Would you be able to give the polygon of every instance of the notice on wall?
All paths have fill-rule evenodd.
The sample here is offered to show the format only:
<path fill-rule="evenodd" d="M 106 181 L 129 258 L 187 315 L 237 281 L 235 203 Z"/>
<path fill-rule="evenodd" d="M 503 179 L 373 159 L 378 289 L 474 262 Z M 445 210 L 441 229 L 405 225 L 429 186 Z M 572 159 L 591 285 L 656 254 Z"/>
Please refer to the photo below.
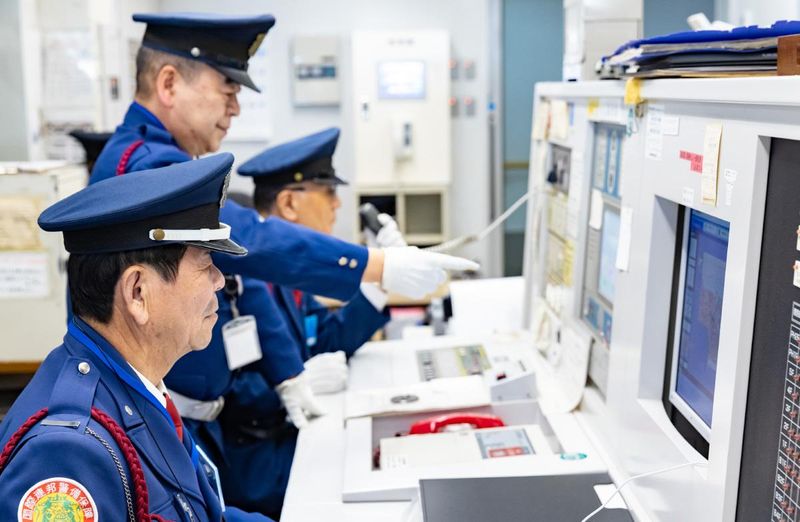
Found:
<path fill-rule="evenodd" d="M 618 270 L 625 271 L 629 270 L 631 242 L 632 235 L 633 207 L 622 206 L 620 213 L 620 225 L 618 237 L 617 255 L 615 262 L 615 266 Z"/>
<path fill-rule="evenodd" d="M 46 253 L 19 252 L 0 252 L 0 299 L 22 299 L 47 297 L 50 292 L 48 276 L 48 257 Z"/>
<path fill-rule="evenodd" d="M 1 195 L 0 200 L 0 243 L 0 251 L 23 251 L 38 250 L 42 248 L 39 228 L 37 224 L 37 219 L 42 210 L 42 202 L 40 198 L 20 195 Z"/>
<path fill-rule="evenodd" d="M 560 141 L 564 141 L 568 139 L 569 123 L 569 110 L 567 102 L 564 100 L 553 100 L 551 103 L 550 126 L 550 130 L 549 134 L 551 138 Z"/>
<path fill-rule="evenodd" d="M 737 176 L 737 171 L 730 169 L 724 169 L 725 189 L 725 203 L 728 207 L 732 205 L 733 192 Z"/>
<path fill-rule="evenodd" d="M 702 171 L 701 178 L 701 186 L 702 202 L 708 204 L 716 206 L 717 198 L 718 174 L 718 167 L 721 141 L 722 125 L 718 123 L 707 125 L 705 133 Z"/>
<path fill-rule="evenodd" d="M 541 100 L 537 105 L 535 117 L 532 130 L 532 140 L 543 140 L 547 139 L 549 120 L 550 122 L 550 102 L 546 100 Z"/>
<path fill-rule="evenodd" d="M 647 111 L 647 118 L 645 144 L 645 157 L 654 160 L 661 160 L 663 147 L 663 129 L 662 124 L 664 116 L 664 110 L 662 106 L 658 105 L 649 105 Z"/>

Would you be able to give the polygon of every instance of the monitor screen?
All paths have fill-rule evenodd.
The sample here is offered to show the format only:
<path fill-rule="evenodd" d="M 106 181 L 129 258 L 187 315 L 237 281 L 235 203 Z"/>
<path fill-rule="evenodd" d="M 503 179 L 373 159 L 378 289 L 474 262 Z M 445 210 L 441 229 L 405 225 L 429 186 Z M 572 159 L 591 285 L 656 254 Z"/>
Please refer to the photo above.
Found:
<path fill-rule="evenodd" d="M 405 60 L 407 61 L 388 61 L 379 63 L 377 72 L 378 84 L 378 98 L 383 99 L 424 99 L 426 95 L 425 63 L 421 61 Z"/>
<path fill-rule="evenodd" d="M 620 215 L 616 210 L 606 206 L 603 212 L 603 223 L 601 232 L 600 261 L 598 284 L 597 289 L 600 295 L 610 303 L 614 302 L 615 279 L 616 271 L 615 265 L 616 261 L 620 220 Z"/>
<path fill-rule="evenodd" d="M 672 368 L 672 380 L 670 388 L 670 401 L 705 438 L 709 440 L 712 417 L 715 383 L 729 233 L 729 223 L 692 209 L 685 226 L 681 265 L 681 279 L 679 289 L 679 306 L 676 316 Z"/>

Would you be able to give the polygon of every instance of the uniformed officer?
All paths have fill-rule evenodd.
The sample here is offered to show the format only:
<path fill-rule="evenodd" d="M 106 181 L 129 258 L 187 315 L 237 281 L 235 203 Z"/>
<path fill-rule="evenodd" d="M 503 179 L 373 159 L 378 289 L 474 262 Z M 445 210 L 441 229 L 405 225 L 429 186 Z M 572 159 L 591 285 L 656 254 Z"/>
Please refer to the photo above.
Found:
<path fill-rule="evenodd" d="M 340 132 L 338 128 L 331 128 L 268 149 L 241 165 L 238 170 L 239 175 L 252 177 L 255 183 L 253 199 L 257 211 L 264 217 L 275 216 L 326 234 L 332 233 L 337 211 L 341 204 L 336 192 L 336 187 L 347 183 L 335 174 L 332 162 Z M 343 307 L 335 313 L 328 313 L 328 309 L 308 293 L 281 285 L 272 285 L 272 293 L 299 346 L 303 347 L 303 359 L 314 368 L 317 361 L 322 371 L 307 375 L 316 391 L 338 391 L 344 383 L 336 383 L 329 372 L 324 371 L 325 365 L 320 361 L 331 361 L 332 370 L 338 370 L 332 357 L 317 358 L 317 355 L 341 350 L 348 357 L 389 320 L 388 311 L 384 310 L 388 296 L 376 285 L 362 282 L 360 291 Z M 388 220 L 378 235 L 380 247 L 402 247 L 407 246 L 393 220 L 387 216 Z"/>
<path fill-rule="evenodd" d="M 133 19 L 148 24 L 137 57 L 137 86 L 135 100 L 96 163 L 90 182 L 139 170 L 188 160 L 192 157 L 217 150 L 239 108 L 237 97 L 241 85 L 256 89 L 247 73 L 248 59 L 255 53 L 274 21 L 271 16 L 232 17 L 206 14 L 136 14 Z M 222 218 L 233 226 L 233 238 L 248 248 L 251 259 L 234 261 L 216 256 L 215 261 L 225 273 L 236 273 L 288 285 L 319 294 L 347 300 L 357 292 L 361 281 L 380 282 L 384 289 L 413 297 L 427 294 L 445 279 L 445 269 L 477 269 L 477 264 L 448 256 L 437 256 L 411 248 L 367 249 L 272 218 L 264 220 L 253 211 L 231 203 L 222 210 Z M 261 368 L 270 384 L 280 390 L 282 401 L 297 425 L 305 424 L 304 414 L 319 411 L 303 375 L 303 362 L 294 346 L 284 345 L 263 353 Z M 219 365 L 219 359 L 208 361 L 201 356 L 183 359 L 180 364 L 189 366 L 177 391 L 195 400 L 214 401 L 231 387 L 229 365 Z"/>
<path fill-rule="evenodd" d="M 247 251 L 230 238 L 230 228 L 218 219 L 233 158 L 229 153 L 94 184 L 44 210 L 38 222 L 45 231 L 63 231 L 65 249 L 71 253 L 68 263 L 69 283 L 75 315 L 62 344 L 50 353 L 0 425 L 0 520 L 38 521 L 42 520 L 125 521 L 173 520 L 223 521 L 223 510 L 212 463 L 201 454 L 185 430 L 161 380 L 174 362 L 186 352 L 203 349 L 209 341 L 217 310 L 216 292 L 223 284 L 223 276 L 211 261 L 210 251 L 241 256 Z M 266 520 L 262 515 L 250 515 L 233 508 L 224 512 L 225 521 Z"/>

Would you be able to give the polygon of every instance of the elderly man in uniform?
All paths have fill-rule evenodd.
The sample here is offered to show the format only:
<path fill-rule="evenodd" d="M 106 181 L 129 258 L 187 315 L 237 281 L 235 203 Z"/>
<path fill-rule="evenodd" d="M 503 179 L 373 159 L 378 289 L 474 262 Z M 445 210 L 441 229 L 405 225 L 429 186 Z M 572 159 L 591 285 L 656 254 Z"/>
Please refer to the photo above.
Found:
<path fill-rule="evenodd" d="M 189 160 L 193 157 L 217 150 L 239 108 L 237 97 L 241 85 L 258 90 L 247 73 L 248 61 L 255 53 L 275 19 L 270 16 L 231 17 L 211 14 L 136 14 L 133 19 L 148 24 L 137 56 L 137 94 L 124 119 L 97 160 L 90 182 L 140 170 Z M 476 270 L 478 265 L 455 257 L 435 255 L 414 248 L 369 249 L 272 218 L 264 220 L 253 211 L 230 203 L 224 207 L 222 217 L 234 227 L 234 238 L 251 252 L 247 261 L 220 258 L 214 260 L 224 273 L 247 275 L 348 301 L 358 290 L 361 282 L 378 282 L 385 290 L 417 298 L 431 291 L 446 279 L 445 269 Z M 304 426 L 306 415 L 319 412 L 303 373 L 303 362 L 294 345 L 274 345 L 264 351 L 258 364 L 270 385 L 275 386 L 295 425 Z M 193 368 L 187 368 L 177 390 L 191 399 L 209 402 L 222 395 L 230 386 L 228 365 L 219 368 L 219 362 L 195 358 Z M 191 367 L 192 358 L 180 362 Z M 233 354 L 233 360 L 250 360 Z M 216 416 L 215 409 L 205 418 Z"/>
<path fill-rule="evenodd" d="M 183 426 L 162 380 L 176 360 L 192 350 L 201 350 L 209 343 L 218 305 L 215 292 L 224 284 L 222 274 L 213 264 L 210 253 L 242 255 L 247 251 L 230 239 L 230 228 L 219 220 L 219 210 L 224 201 L 226 182 L 234 158 L 228 153 L 98 183 L 55 204 L 43 212 L 38 222 L 45 231 L 63 231 L 65 248 L 71 253 L 68 263 L 70 292 L 75 314 L 62 344 L 50 353 L 0 425 L 0 520 L 37 521 L 67 513 L 75 520 L 111 522 L 115 521 L 188 520 L 222 522 L 267 520 L 263 515 L 247 514 L 232 507 L 224 512 L 213 464 L 204 457 Z"/>

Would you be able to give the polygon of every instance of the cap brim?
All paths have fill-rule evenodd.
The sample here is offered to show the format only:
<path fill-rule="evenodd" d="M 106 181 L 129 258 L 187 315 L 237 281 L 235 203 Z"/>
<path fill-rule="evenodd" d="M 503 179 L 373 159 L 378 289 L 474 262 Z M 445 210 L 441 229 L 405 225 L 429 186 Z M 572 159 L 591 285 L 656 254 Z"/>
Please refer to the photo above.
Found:
<path fill-rule="evenodd" d="M 230 239 L 219 239 L 221 240 L 203 241 L 183 241 L 182 243 L 196 247 L 227 254 L 239 256 L 243 256 L 248 253 L 247 249 L 241 246 L 232 240 Z"/>
<path fill-rule="evenodd" d="M 309 181 L 320 184 L 333 186 L 340 185 L 348 185 L 348 182 L 334 175 L 335 176 L 328 177 L 314 178 Z"/>
<path fill-rule="evenodd" d="M 231 80 L 243 86 L 250 88 L 256 92 L 260 93 L 261 91 L 255 84 L 252 79 L 246 71 L 210 63 L 208 65 L 217 70 Z"/>

